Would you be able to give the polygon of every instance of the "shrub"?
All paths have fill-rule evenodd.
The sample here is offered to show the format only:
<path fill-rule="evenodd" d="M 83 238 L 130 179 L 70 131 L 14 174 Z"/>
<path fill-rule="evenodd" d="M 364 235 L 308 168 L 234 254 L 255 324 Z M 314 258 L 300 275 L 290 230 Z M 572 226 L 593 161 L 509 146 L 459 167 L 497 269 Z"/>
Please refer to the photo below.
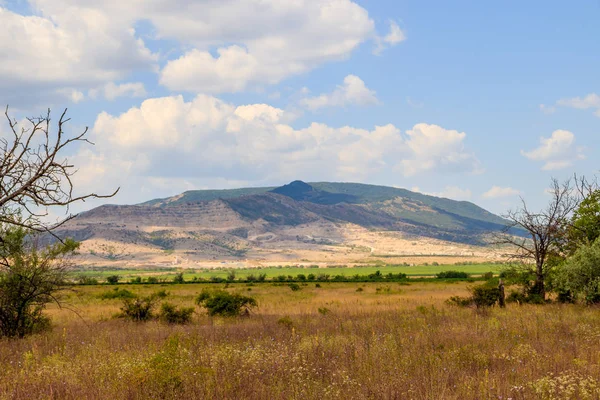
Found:
<path fill-rule="evenodd" d="M 250 314 L 250 309 L 258 305 L 254 298 L 235 293 L 233 294 L 223 290 L 210 291 L 205 289 L 199 295 L 196 299 L 196 304 L 207 309 L 209 315 L 213 316 L 217 315 L 231 317 L 231 316 L 246 315 Z"/>
<path fill-rule="evenodd" d="M 485 272 L 487 273 L 483 274 L 483 278 L 486 280 L 488 280 L 493 279 L 494 275 L 493 272 L 489 271 L 491 272 Z"/>
<path fill-rule="evenodd" d="M 364 288 L 360 287 L 356 289 L 356 292 L 361 292 L 364 290 L 362 289 Z"/>
<path fill-rule="evenodd" d="M 466 272 L 450 270 L 449 271 L 445 271 L 439 272 L 436 276 L 436 278 L 441 279 L 465 279 L 469 278 L 469 276 Z"/>
<path fill-rule="evenodd" d="M 173 279 L 173 283 L 177 284 L 181 284 L 185 283 L 184 277 L 182 272 L 180 272 L 175 275 Z"/>
<path fill-rule="evenodd" d="M 320 307 L 319 309 L 318 307 L 318 312 L 323 315 L 325 315 L 331 312 L 330 311 L 328 308 L 324 307 Z"/>
<path fill-rule="evenodd" d="M 154 277 L 148 277 L 147 279 L 147 283 L 152 284 L 157 284 L 158 282 L 158 278 Z"/>
<path fill-rule="evenodd" d="M 121 316 L 136 321 L 145 321 L 149 320 L 153 318 L 153 311 L 157 304 L 158 300 L 157 295 L 153 295 L 149 296 L 140 298 L 138 297 L 131 299 L 128 298 L 123 300 L 123 305 L 121 308 L 122 313 Z"/>
<path fill-rule="evenodd" d="M 142 278 L 140 277 L 136 277 L 130 280 L 131 285 L 132 284 L 141 284 L 142 282 Z"/>
<path fill-rule="evenodd" d="M 119 282 L 120 278 L 118 275 L 113 275 L 106 277 L 106 282 L 109 284 L 116 284 Z"/>
<path fill-rule="evenodd" d="M 499 300 L 500 292 L 499 288 L 497 287 L 486 285 L 479 285 L 471 288 L 470 291 L 472 295 L 472 300 L 477 308 L 489 307 L 494 305 Z"/>
<path fill-rule="evenodd" d="M 162 303 L 159 315 L 159 319 L 164 322 L 171 324 L 185 324 L 190 322 L 194 309 L 193 307 L 178 307 L 170 303 Z"/>
<path fill-rule="evenodd" d="M 288 285 L 292 291 L 297 291 L 301 290 L 301 288 L 298 284 L 294 283 L 292 283 L 288 284 Z"/>

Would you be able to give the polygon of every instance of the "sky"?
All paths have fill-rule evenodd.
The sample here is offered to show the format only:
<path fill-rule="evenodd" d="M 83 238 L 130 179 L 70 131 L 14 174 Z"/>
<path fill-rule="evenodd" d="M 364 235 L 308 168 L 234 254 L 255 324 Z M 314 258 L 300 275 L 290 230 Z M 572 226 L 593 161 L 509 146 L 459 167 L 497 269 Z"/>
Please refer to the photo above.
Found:
<path fill-rule="evenodd" d="M 67 149 L 64 154 L 78 169 L 74 182 L 77 193 L 108 193 L 120 186 L 120 192 L 109 203 L 132 204 L 175 195 L 187 190 L 281 185 L 294 180 L 358 182 L 393 186 L 477 204 L 499 215 L 518 206 L 520 196 L 533 208 L 542 207 L 549 199 L 546 191 L 553 177 L 564 181 L 575 173 L 591 177 L 598 172 L 597 157 L 600 139 L 600 1 L 417 1 L 393 0 L 0 0 L 0 104 L 8 104 L 11 116 L 22 122 L 24 117 L 41 115 L 49 107 L 55 116 L 68 107 L 68 134 L 78 134 L 88 125 L 90 142 Z M 77 212 L 108 201 L 98 200 L 75 206 Z M 0 125 L 0 135 L 6 135 L 7 123 Z"/>

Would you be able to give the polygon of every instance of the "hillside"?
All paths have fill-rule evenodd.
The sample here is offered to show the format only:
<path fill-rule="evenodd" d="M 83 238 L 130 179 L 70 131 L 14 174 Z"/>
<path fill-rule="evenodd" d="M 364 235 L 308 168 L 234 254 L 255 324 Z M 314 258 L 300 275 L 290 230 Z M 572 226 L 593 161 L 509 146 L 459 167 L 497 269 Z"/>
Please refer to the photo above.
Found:
<path fill-rule="evenodd" d="M 64 227 L 61 234 L 84 241 L 84 251 L 98 262 L 103 261 L 154 259 L 164 263 L 174 255 L 191 260 L 248 259 L 320 259 L 341 256 L 345 259 L 359 259 L 381 253 L 385 256 L 414 254 L 456 254 L 486 252 L 486 240 L 490 233 L 503 228 L 504 220 L 472 203 L 435 197 L 396 188 L 363 184 L 295 181 L 280 187 L 247 188 L 227 190 L 207 190 L 189 191 L 170 198 L 153 200 L 137 205 L 121 206 L 105 205 L 83 213 Z"/>

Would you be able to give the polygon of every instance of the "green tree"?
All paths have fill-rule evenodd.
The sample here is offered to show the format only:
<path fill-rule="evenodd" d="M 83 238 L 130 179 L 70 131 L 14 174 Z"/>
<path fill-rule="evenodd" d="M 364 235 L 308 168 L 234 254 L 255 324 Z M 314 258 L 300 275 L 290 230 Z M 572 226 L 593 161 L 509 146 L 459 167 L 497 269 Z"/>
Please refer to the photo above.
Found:
<path fill-rule="evenodd" d="M 42 313 L 47 305 L 54 302 L 61 307 L 59 294 L 64 288 L 70 264 L 67 257 L 78 249 L 79 243 L 69 239 L 42 248 L 38 247 L 37 237 L 32 237 L 29 230 L 19 227 L 5 227 L 0 230 L 0 256 L 3 261 L 0 271 L 0 336 L 15 337 L 21 337 L 42 330 L 49 325 L 49 319 Z"/>
<path fill-rule="evenodd" d="M 564 295 L 568 298 L 574 298 L 589 303 L 596 303 L 600 302 L 600 240 L 596 240 L 593 244 L 586 244 L 581 246 L 565 263 L 558 267 L 553 279 L 553 284 L 559 293 Z"/>
<path fill-rule="evenodd" d="M 573 253 L 579 246 L 594 243 L 600 236 L 600 190 L 596 189 L 585 197 L 574 212 L 568 237 L 569 243 L 569 248 Z"/>

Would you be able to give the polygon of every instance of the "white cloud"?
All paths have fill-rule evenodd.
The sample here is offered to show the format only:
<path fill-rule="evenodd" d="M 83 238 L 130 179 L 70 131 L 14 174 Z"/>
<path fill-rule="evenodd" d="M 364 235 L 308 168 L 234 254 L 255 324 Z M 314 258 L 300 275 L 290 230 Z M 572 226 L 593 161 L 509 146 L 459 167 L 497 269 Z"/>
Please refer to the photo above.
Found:
<path fill-rule="evenodd" d="M 563 99 L 557 101 L 557 105 L 573 108 L 580 109 L 595 109 L 594 114 L 600 118 L 600 96 L 595 93 L 591 93 L 586 96 L 582 98 L 580 97 L 571 98 Z"/>
<path fill-rule="evenodd" d="M 134 82 L 119 84 L 118 85 L 112 82 L 110 82 L 102 86 L 89 90 L 88 94 L 90 98 L 96 98 L 101 95 L 108 100 L 112 101 L 119 97 L 142 97 L 146 96 L 146 91 L 143 83 L 139 82 Z"/>
<path fill-rule="evenodd" d="M 326 107 L 343 107 L 349 105 L 367 105 L 378 104 L 378 100 L 374 91 L 366 87 L 365 83 L 357 76 L 353 75 L 349 75 L 345 77 L 342 85 L 338 85 L 334 91 L 328 94 L 324 94 L 314 97 L 306 97 L 299 102 L 308 109 L 315 110 Z"/>
<path fill-rule="evenodd" d="M 483 198 L 493 199 L 494 198 L 501 198 L 514 196 L 519 195 L 519 191 L 513 188 L 509 187 L 500 187 L 495 185 L 484 193 L 482 195 Z"/>
<path fill-rule="evenodd" d="M 92 183 L 105 191 L 120 185 L 129 201 L 140 201 L 157 187 L 157 182 L 171 181 L 184 191 L 191 183 L 199 187 L 217 181 L 237 180 L 256 184 L 297 179 L 363 181 L 405 169 L 404 161 L 408 159 L 413 166 L 431 159 L 440 161 L 423 169 L 410 170 L 410 174 L 439 169 L 446 171 L 472 169 L 475 158 L 461 150 L 465 135 L 431 125 L 419 124 L 405 136 L 393 125 L 376 126 L 371 129 L 361 129 L 348 126 L 334 127 L 319 123 L 313 123 L 299 130 L 291 126 L 294 114 L 267 104 L 250 104 L 237 106 L 207 95 L 199 95 L 187 102 L 180 96 L 149 99 L 117 116 L 104 112 L 99 115 L 92 130 L 90 139 L 96 143 L 95 147 L 79 154 L 75 165 L 82 166 L 77 187 L 85 188 Z M 439 131 L 429 142 L 419 144 L 421 132 Z M 447 187 L 448 196 L 468 196 L 469 192 Z"/>
<path fill-rule="evenodd" d="M 155 15 L 151 17 L 161 36 L 174 37 L 185 43 L 189 43 L 194 47 L 178 59 L 169 61 L 161 73 L 160 82 L 172 90 L 213 93 L 226 92 L 235 92 L 267 84 L 275 84 L 290 76 L 305 73 L 326 62 L 346 59 L 363 42 L 373 37 L 374 25 L 366 10 L 350 0 L 298 0 L 293 2 L 245 0 L 236 1 L 204 2 L 189 6 L 183 12 L 175 5 L 163 15 Z M 241 14 L 244 22 L 240 25 Z"/>
<path fill-rule="evenodd" d="M 68 10 L 60 14 L 47 13 L 45 8 L 39 8 L 40 16 L 25 16 L 0 8 L 0 24 L 3 28 L 0 32 L 0 90 L 9 94 L 7 101 L 19 103 L 33 103 L 58 97 L 77 102 L 82 99 L 81 89 L 92 87 L 104 82 L 122 78 L 135 69 L 150 68 L 156 59 L 129 27 L 116 25 L 106 15 L 90 9 Z"/>
<path fill-rule="evenodd" d="M 380 36 L 376 36 L 375 41 L 376 45 L 373 51 L 373 53 L 377 55 L 381 54 L 384 50 L 388 48 L 396 45 L 405 40 L 406 40 L 406 36 L 395 21 L 391 20 L 389 22 L 390 29 L 388 34 L 382 37 Z"/>
<path fill-rule="evenodd" d="M 453 130 L 448 130 L 436 125 L 431 125 L 422 123 L 416 125 L 410 130 L 406 132 L 408 136 L 407 144 L 412 152 L 412 157 L 402 160 L 401 165 L 401 170 L 405 176 L 411 176 L 419 173 L 438 169 L 442 169 L 446 171 L 456 171 L 478 173 L 483 172 L 479 162 L 475 156 L 464 149 L 464 140 L 466 137 L 466 133 Z"/>
<path fill-rule="evenodd" d="M 544 162 L 542 170 L 553 170 L 562 169 L 572 165 L 575 160 L 584 159 L 583 148 L 574 146 L 575 136 L 572 132 L 564 130 L 555 130 L 549 138 L 540 137 L 540 146 L 530 151 L 525 151 L 521 150 L 521 154 L 531 160 Z"/>
<path fill-rule="evenodd" d="M 328 62 L 347 59 L 361 43 L 375 38 L 375 24 L 365 9 L 351 0 L 234 0 L 212 1 L 166 0 L 106 0 L 101 2 L 85 0 L 28 0 L 36 15 L 23 16 L 0 7 L 0 22 L 3 27 L 0 37 L 0 89 L 12 91 L 27 84 L 47 91 L 50 98 L 60 89 L 89 90 L 108 83 L 126 79 L 132 71 L 157 67 L 157 55 L 151 54 L 143 40 L 166 39 L 175 44 L 173 50 L 163 54 L 165 65 L 158 80 L 170 90 L 208 93 L 235 92 L 277 83 L 291 76 L 304 73 Z M 389 33 L 381 40 L 388 45 L 396 44 L 403 36 L 396 24 L 391 24 Z M 139 38 L 140 22 L 151 30 Z M 30 99 L 39 100 L 41 94 L 38 90 Z"/>

